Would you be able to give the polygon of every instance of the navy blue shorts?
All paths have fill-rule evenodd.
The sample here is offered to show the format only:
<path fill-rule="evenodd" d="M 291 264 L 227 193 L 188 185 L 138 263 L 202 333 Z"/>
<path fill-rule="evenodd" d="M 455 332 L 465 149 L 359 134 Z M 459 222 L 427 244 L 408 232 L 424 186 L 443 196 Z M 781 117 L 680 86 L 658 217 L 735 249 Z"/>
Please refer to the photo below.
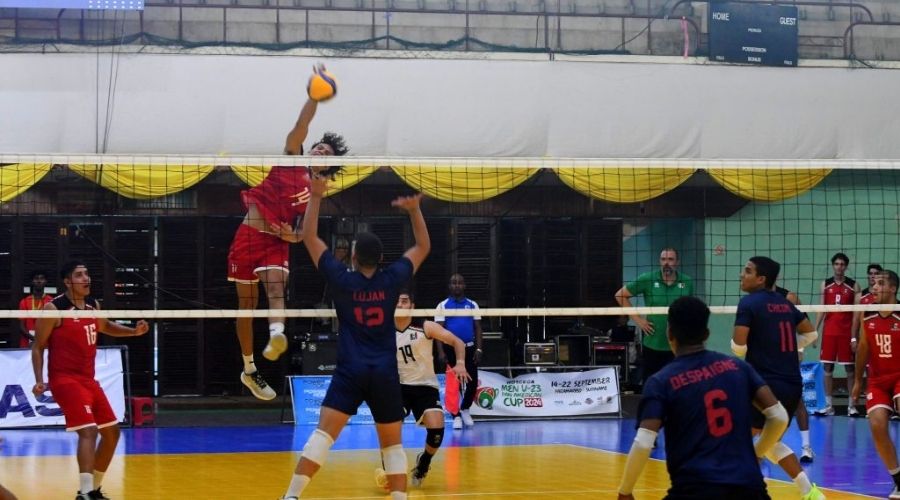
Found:
<path fill-rule="evenodd" d="M 776 398 L 784 407 L 788 413 L 789 425 L 799 405 L 803 404 L 802 399 L 802 384 L 793 384 L 773 379 L 773 380 L 766 381 Z M 754 429 L 762 429 L 765 422 L 765 416 L 757 409 L 753 406 L 752 411 L 751 424 Z"/>
<path fill-rule="evenodd" d="M 405 415 L 399 377 L 396 367 L 386 369 L 379 366 L 371 366 L 355 367 L 351 369 L 343 369 L 339 366 L 333 375 L 322 405 L 350 415 L 355 415 L 362 402 L 366 402 L 376 423 L 389 423 L 402 421 Z"/>

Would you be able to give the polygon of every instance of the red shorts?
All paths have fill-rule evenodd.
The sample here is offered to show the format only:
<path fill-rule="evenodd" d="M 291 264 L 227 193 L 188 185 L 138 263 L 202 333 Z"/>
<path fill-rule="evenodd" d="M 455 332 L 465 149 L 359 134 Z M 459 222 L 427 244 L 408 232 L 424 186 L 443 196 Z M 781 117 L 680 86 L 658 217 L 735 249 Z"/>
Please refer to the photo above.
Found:
<path fill-rule="evenodd" d="M 851 346 L 851 336 L 849 335 L 825 335 L 822 340 L 822 345 L 820 355 L 820 361 L 824 363 L 829 363 L 850 364 L 854 362 L 854 358 Z"/>
<path fill-rule="evenodd" d="M 65 378 L 55 379 L 50 379 L 50 389 L 54 399 L 62 411 L 66 421 L 66 431 L 73 431 L 92 426 L 103 428 L 118 424 L 118 420 L 111 407 L 106 396 L 98 382 L 94 380 Z"/>
<path fill-rule="evenodd" d="M 866 407 L 867 413 L 876 408 L 884 408 L 891 412 L 895 411 L 895 399 L 900 398 L 900 373 L 892 375 L 873 378 L 869 378 L 866 396 Z"/>
<path fill-rule="evenodd" d="M 259 281 L 258 272 L 267 269 L 280 269 L 289 272 L 289 243 L 269 233 L 264 233 L 245 224 L 241 224 L 236 233 L 230 248 L 228 258 L 228 280 L 244 283 L 255 283 Z"/>

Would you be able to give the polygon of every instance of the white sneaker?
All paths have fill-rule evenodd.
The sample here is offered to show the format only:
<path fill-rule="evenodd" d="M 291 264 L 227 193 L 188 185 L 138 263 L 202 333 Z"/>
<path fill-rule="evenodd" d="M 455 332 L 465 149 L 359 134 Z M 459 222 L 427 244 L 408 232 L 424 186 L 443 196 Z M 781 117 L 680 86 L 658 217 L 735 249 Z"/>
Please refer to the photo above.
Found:
<path fill-rule="evenodd" d="M 470 427 L 474 426 L 474 421 L 471 416 L 469 410 L 462 410 L 460 414 L 463 423 L 466 427 Z"/>
<path fill-rule="evenodd" d="M 461 416 L 457 416 L 453 418 L 453 422 L 452 426 L 454 430 L 458 430 L 463 428 L 463 422 Z"/>
<path fill-rule="evenodd" d="M 813 415 L 820 416 L 832 416 L 836 413 L 832 405 L 829 405 L 824 408 L 820 410 L 813 411 Z"/>
<path fill-rule="evenodd" d="M 282 333 L 275 333 L 270 335 L 269 341 L 263 351 L 263 357 L 271 361 L 276 361 L 287 349 L 288 342 L 286 336 Z"/>
<path fill-rule="evenodd" d="M 389 482 L 385 470 L 380 467 L 375 469 L 374 474 L 374 478 L 376 486 L 386 491 L 390 491 Z"/>
<path fill-rule="evenodd" d="M 802 447 L 802 452 L 799 461 L 802 463 L 812 463 L 815 455 L 811 447 L 807 445 Z"/>
<path fill-rule="evenodd" d="M 256 398 L 263 400 L 273 400 L 276 396 L 275 391 L 267 384 L 258 371 L 256 371 L 251 374 L 248 374 L 241 372 L 240 380 L 251 392 Z"/>
<path fill-rule="evenodd" d="M 860 412 L 857 409 L 854 405 L 849 405 L 848 407 L 848 411 L 847 413 L 849 417 L 857 418 L 861 416 Z"/>
<path fill-rule="evenodd" d="M 894 500 L 899 499 L 900 499 L 900 488 L 896 487 L 895 485 L 888 497 L 888 499 Z"/>

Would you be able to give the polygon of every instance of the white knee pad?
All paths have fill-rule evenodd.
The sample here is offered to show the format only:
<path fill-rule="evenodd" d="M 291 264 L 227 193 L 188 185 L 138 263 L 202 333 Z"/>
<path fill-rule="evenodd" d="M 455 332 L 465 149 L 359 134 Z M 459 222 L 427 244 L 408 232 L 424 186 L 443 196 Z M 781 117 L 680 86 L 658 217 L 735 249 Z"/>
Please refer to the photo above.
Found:
<path fill-rule="evenodd" d="M 780 442 L 777 442 L 766 454 L 766 458 L 772 462 L 776 464 L 785 458 L 793 454 L 793 451 L 787 446 Z"/>
<path fill-rule="evenodd" d="M 316 429 L 306 443 L 301 456 L 321 466 L 325 461 L 334 442 L 330 435 L 320 429 Z"/>
<path fill-rule="evenodd" d="M 386 475 L 406 474 L 408 465 L 406 455 L 403 450 L 402 445 L 398 444 L 382 449 L 381 452 Z"/>

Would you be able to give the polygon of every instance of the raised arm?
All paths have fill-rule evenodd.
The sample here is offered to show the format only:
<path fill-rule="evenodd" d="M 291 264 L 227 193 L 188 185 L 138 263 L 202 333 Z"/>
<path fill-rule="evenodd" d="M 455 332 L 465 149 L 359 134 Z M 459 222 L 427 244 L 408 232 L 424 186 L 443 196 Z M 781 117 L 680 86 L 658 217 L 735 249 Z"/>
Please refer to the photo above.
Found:
<path fill-rule="evenodd" d="M 422 195 L 417 193 L 416 195 L 399 197 L 392 202 L 392 206 L 400 208 L 407 211 L 412 226 L 415 244 L 404 253 L 404 257 L 408 258 L 413 263 L 413 272 L 416 272 L 429 253 L 431 248 L 431 243 L 426 224 L 420 206 Z"/>
<path fill-rule="evenodd" d="M 307 137 L 309 130 L 309 126 L 316 113 L 318 102 L 311 99 L 307 99 L 294 126 L 287 136 L 284 149 L 284 153 L 288 155 L 296 155 L 300 154 L 303 142 Z"/>
<path fill-rule="evenodd" d="M 314 176 L 311 179 L 311 196 L 303 220 L 302 226 L 303 242 L 311 258 L 314 265 L 318 268 L 319 260 L 327 248 L 326 244 L 318 235 L 318 220 L 321 202 L 327 190 L 327 179 Z"/>

